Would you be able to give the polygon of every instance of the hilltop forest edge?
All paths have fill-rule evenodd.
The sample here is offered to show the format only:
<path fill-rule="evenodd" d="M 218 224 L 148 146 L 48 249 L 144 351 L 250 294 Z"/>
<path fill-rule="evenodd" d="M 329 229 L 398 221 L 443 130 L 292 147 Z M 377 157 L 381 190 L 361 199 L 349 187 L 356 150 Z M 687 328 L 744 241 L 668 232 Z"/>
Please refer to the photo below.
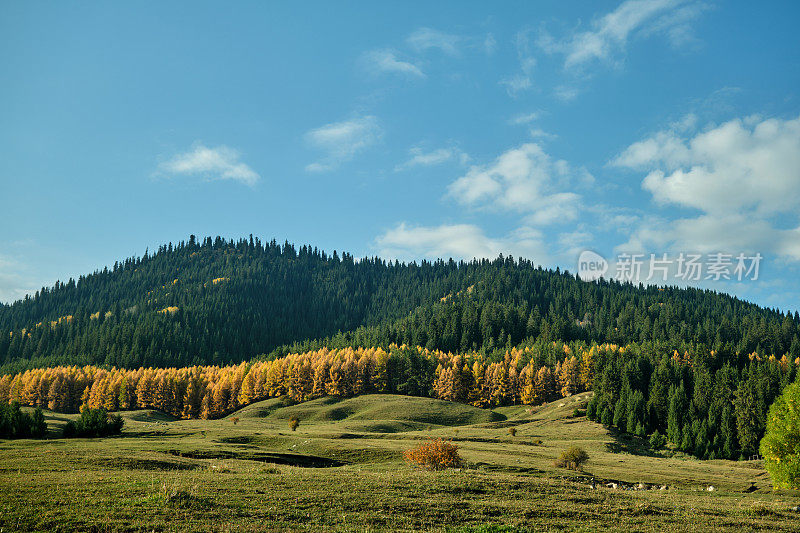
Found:
<path fill-rule="evenodd" d="M 587 411 L 588 417 L 636 435 L 665 434 L 675 447 L 702 458 L 735 458 L 757 452 L 769 406 L 785 385 L 795 380 L 800 359 L 800 316 L 767 309 L 713 291 L 622 284 L 612 281 L 583 282 L 567 272 L 546 270 L 522 259 L 403 263 L 325 253 L 316 249 L 250 240 L 194 239 L 160 247 L 158 251 L 52 287 L 0 310 L 0 355 L 0 399 L 74 412 L 82 405 L 111 409 L 156 408 L 182 417 L 217 417 L 255 400 L 286 394 L 299 401 L 327 394 L 349 396 L 366 392 L 387 392 L 436 397 L 485 407 L 518 403 L 535 404 L 584 390 L 596 391 Z"/>

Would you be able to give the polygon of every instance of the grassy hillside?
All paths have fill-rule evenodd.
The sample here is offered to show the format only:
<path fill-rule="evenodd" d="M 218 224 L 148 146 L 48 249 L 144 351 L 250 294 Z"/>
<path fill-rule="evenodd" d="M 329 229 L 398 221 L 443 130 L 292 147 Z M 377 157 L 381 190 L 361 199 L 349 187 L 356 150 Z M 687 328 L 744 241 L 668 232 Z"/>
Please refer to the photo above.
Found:
<path fill-rule="evenodd" d="M 0 442 L 0 488 L 5 496 L 0 505 L 0 527 L 7 529 L 55 530 L 142 529 L 358 531 L 362 530 L 515 531 L 623 529 L 660 532 L 666 530 L 725 531 L 749 530 L 796 531 L 800 525 L 797 513 L 790 510 L 800 494 L 773 491 L 760 462 L 701 461 L 679 454 L 654 453 L 639 439 L 617 436 L 583 417 L 573 418 L 574 408 L 586 405 L 591 393 L 584 393 L 535 408 L 517 406 L 486 410 L 436 400 L 387 395 L 369 395 L 346 400 L 324 398 L 292 406 L 282 398 L 255 403 L 221 420 L 177 420 L 153 411 L 125 412 L 126 425 L 121 438 Z M 419 470 L 404 463 L 402 451 L 435 436 L 455 441 L 465 462 L 464 468 L 437 473 Z M 553 462 L 560 452 L 573 444 L 585 448 L 591 457 L 582 474 L 553 467 Z M 293 433 L 286 422 L 291 415 L 301 417 L 300 427 Z M 73 415 L 48 415 L 49 421 L 62 423 Z M 649 490 L 623 490 L 644 483 Z M 617 482 L 616 490 L 603 485 Z"/>

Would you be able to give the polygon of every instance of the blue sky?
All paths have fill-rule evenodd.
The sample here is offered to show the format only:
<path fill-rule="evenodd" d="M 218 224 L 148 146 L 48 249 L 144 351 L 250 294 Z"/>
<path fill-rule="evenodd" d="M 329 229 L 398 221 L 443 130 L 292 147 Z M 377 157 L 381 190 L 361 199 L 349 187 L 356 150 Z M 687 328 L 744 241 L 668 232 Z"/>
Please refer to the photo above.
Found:
<path fill-rule="evenodd" d="M 591 249 L 609 260 L 612 274 L 620 253 L 644 254 L 643 281 L 651 253 L 674 259 L 681 253 L 763 255 L 758 279 L 688 281 L 780 309 L 800 309 L 800 81 L 800 3 L 717 2 L 686 0 L 629 0 L 625 2 L 282 2 L 190 2 L 84 3 L 2 2 L 0 15 L 0 301 L 10 302 L 38 288 L 193 235 L 249 236 L 406 260 L 440 257 L 494 257 L 500 252 L 575 271 L 580 252 Z M 668 283 L 688 283 L 678 279 L 672 263 Z"/>

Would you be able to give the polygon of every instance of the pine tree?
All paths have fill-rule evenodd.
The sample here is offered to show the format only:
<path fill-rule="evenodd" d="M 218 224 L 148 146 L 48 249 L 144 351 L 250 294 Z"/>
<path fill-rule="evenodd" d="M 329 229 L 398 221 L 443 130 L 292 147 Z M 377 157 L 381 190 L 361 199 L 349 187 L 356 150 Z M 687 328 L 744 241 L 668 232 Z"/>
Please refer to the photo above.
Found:
<path fill-rule="evenodd" d="M 613 423 L 620 431 L 625 432 L 627 431 L 627 422 L 628 418 L 627 413 L 627 394 L 623 394 L 617 401 L 615 406 L 613 419 Z"/>
<path fill-rule="evenodd" d="M 741 382 L 737 389 L 734 401 L 737 433 L 741 450 L 746 453 L 751 454 L 757 450 L 761 432 L 759 430 L 763 424 L 764 414 L 759 399 L 759 395 L 755 380 L 749 377 Z"/>
<path fill-rule="evenodd" d="M 668 440 L 680 448 L 684 440 L 684 415 L 688 407 L 688 402 L 682 382 L 680 385 L 671 389 L 670 393 L 668 417 L 667 418 L 667 436 Z"/>

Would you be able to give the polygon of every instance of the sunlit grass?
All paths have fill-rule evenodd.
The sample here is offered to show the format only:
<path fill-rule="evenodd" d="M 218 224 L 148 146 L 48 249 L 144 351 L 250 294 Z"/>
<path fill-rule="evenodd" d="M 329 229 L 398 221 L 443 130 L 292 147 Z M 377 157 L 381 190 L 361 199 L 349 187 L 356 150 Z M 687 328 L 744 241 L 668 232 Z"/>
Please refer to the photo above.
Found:
<path fill-rule="evenodd" d="M 602 426 L 573 415 L 574 408 L 587 400 L 586 393 L 538 408 L 515 406 L 488 411 L 427 399 L 371 395 L 350 400 L 325 399 L 289 407 L 273 399 L 253 405 L 223 420 L 176 420 L 146 411 L 124 413 L 126 426 L 119 438 L 0 442 L 0 526 L 6 530 L 233 530 L 254 531 L 291 530 L 522 531 L 624 529 L 640 531 L 699 530 L 798 530 L 797 494 L 773 492 L 761 464 L 748 462 L 702 461 L 683 456 L 644 455 L 646 443 L 610 435 Z M 459 468 L 433 472 L 410 466 L 403 458 L 404 451 L 437 437 L 456 443 L 463 462 Z M 569 446 L 581 446 L 590 457 L 582 473 L 556 468 L 554 462 Z M 620 488 L 640 483 L 669 489 L 633 491 Z M 292 432 L 286 421 L 296 415 L 301 424 Z M 620 484 L 618 489 L 605 488 L 606 481 Z M 588 488 L 593 478 L 598 489 Z M 753 484 L 756 492 L 743 492 Z"/>

